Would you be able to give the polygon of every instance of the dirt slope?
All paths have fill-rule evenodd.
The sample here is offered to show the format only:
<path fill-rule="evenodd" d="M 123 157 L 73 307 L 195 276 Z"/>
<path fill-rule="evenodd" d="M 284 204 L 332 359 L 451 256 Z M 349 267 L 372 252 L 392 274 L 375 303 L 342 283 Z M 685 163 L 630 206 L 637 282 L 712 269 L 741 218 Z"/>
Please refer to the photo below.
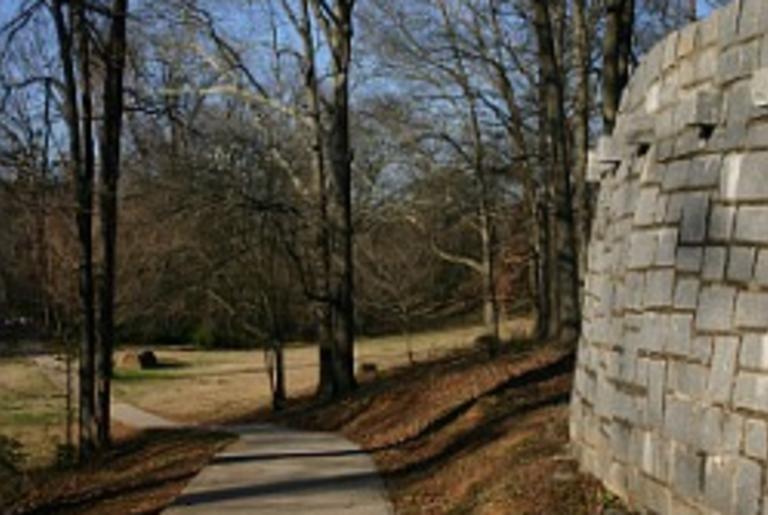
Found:
<path fill-rule="evenodd" d="M 338 404 L 322 406 L 298 405 L 279 420 L 305 428 L 340 431 L 373 453 L 399 513 L 410 514 L 472 513 L 495 514 L 559 514 L 600 513 L 617 504 L 595 481 L 579 473 L 567 450 L 567 410 L 574 356 L 571 351 L 553 346 L 527 346 L 509 350 L 498 358 L 491 359 L 481 350 L 460 353 L 442 360 L 398 371 L 364 385 L 358 392 Z"/>

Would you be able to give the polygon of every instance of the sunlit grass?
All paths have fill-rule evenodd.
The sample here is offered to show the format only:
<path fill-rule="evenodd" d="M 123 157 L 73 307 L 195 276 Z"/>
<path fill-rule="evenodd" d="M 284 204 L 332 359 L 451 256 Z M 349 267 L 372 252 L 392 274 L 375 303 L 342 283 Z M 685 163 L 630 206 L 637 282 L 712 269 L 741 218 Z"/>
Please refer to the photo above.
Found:
<path fill-rule="evenodd" d="M 0 435 L 11 438 L 21 443 L 26 466 L 35 466 L 47 464 L 55 457 L 57 446 L 65 442 L 66 401 L 63 391 L 48 379 L 42 371 L 28 359 L 4 358 L 0 360 Z"/>

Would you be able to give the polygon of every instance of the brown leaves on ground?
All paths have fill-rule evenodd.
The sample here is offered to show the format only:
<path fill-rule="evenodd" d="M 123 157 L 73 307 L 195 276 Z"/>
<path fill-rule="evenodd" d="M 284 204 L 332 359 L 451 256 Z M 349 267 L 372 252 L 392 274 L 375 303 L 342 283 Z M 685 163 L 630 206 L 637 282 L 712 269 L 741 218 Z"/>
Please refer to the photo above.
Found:
<path fill-rule="evenodd" d="M 23 494 L 1 512 L 13 514 L 107 514 L 140 514 L 157 513 L 175 499 L 189 480 L 207 463 L 216 452 L 234 438 L 227 434 L 186 429 L 182 430 L 154 430 L 125 436 L 108 452 L 94 459 L 91 463 L 72 469 L 41 472 L 30 477 Z"/>
<path fill-rule="evenodd" d="M 527 347 L 491 359 L 482 351 L 463 352 L 439 361 L 397 371 L 375 382 L 365 385 L 356 393 L 339 403 L 316 407 L 299 406 L 282 420 L 303 427 L 340 431 L 373 453 L 379 468 L 384 476 L 398 513 L 411 514 L 473 513 L 492 514 L 559 514 L 600 513 L 608 497 L 594 480 L 580 474 L 567 451 L 567 411 L 574 357 L 572 351 L 554 346 Z"/>

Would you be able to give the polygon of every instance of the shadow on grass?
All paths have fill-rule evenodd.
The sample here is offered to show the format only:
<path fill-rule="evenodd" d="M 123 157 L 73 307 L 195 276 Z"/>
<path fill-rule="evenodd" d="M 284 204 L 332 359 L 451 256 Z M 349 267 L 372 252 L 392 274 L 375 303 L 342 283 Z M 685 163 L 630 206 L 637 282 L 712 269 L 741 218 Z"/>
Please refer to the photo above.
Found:
<path fill-rule="evenodd" d="M 186 482 L 198 472 L 223 445 L 232 441 L 233 437 L 227 433 L 185 429 L 148 430 L 118 444 L 112 449 L 96 457 L 91 461 L 69 469 L 32 471 L 22 494 L 8 503 L 0 512 L 7 514 L 35 514 L 78 513 L 88 509 L 95 509 L 105 503 L 111 507 L 102 512 L 127 513 L 133 511 L 129 504 L 121 508 L 120 502 L 129 502 L 132 497 L 141 499 L 143 492 L 156 494 L 158 490 L 171 489 L 151 512 L 158 512 L 174 498 Z"/>

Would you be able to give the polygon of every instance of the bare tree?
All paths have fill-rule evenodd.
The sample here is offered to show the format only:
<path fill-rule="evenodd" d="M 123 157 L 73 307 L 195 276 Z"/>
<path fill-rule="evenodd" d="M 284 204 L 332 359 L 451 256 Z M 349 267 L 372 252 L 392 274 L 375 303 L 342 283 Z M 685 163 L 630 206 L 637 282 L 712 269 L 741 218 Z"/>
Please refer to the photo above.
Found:
<path fill-rule="evenodd" d="M 63 70 L 65 90 L 63 104 L 69 139 L 69 158 L 76 191 L 78 237 L 80 246 L 80 296 L 83 333 L 80 349 L 79 396 L 79 446 L 81 458 L 87 459 L 93 453 L 98 437 L 95 400 L 95 363 L 96 341 L 94 297 L 92 218 L 94 167 L 92 134 L 91 89 L 89 38 L 84 5 L 81 1 L 72 2 L 66 10 L 62 0 L 53 0 L 51 8 L 59 44 L 61 65 Z M 79 87 L 75 69 L 76 41 L 79 41 L 80 81 Z M 82 101 L 78 104 L 78 92 Z"/>
<path fill-rule="evenodd" d="M 118 183 L 120 171 L 121 136 L 123 109 L 123 78 L 126 60 L 126 19 L 128 11 L 128 0 L 114 0 L 110 13 L 111 24 L 104 56 L 105 72 L 103 90 L 103 117 L 100 150 L 101 166 L 99 200 L 103 247 L 103 257 L 102 261 L 103 275 L 100 279 L 99 341 L 97 395 L 96 412 L 97 416 L 99 444 L 104 447 L 110 444 L 110 418 L 112 365 L 115 342 L 115 328 L 114 313 L 116 282 L 116 251 L 118 218 Z"/>
<path fill-rule="evenodd" d="M 634 27 L 634 20 L 635 4 L 634 0 L 607 0 L 605 6 L 606 10 L 605 33 L 603 43 L 603 81 L 602 85 L 603 101 L 603 118 L 605 131 L 610 134 L 613 130 L 618 110 L 621 94 L 629 78 L 630 64 L 632 56 L 632 46 Z"/>
<path fill-rule="evenodd" d="M 550 0 L 532 0 L 534 26 L 538 43 L 538 53 L 547 128 L 549 157 L 547 164 L 547 182 L 546 189 L 548 242 L 547 257 L 547 274 L 550 288 L 548 294 L 551 311 L 548 327 L 548 337 L 571 339 L 579 333 L 579 314 L 577 253 L 572 201 L 573 194 L 570 176 L 570 163 L 566 130 L 563 76 L 556 53 L 556 48 L 550 15 Z"/>

